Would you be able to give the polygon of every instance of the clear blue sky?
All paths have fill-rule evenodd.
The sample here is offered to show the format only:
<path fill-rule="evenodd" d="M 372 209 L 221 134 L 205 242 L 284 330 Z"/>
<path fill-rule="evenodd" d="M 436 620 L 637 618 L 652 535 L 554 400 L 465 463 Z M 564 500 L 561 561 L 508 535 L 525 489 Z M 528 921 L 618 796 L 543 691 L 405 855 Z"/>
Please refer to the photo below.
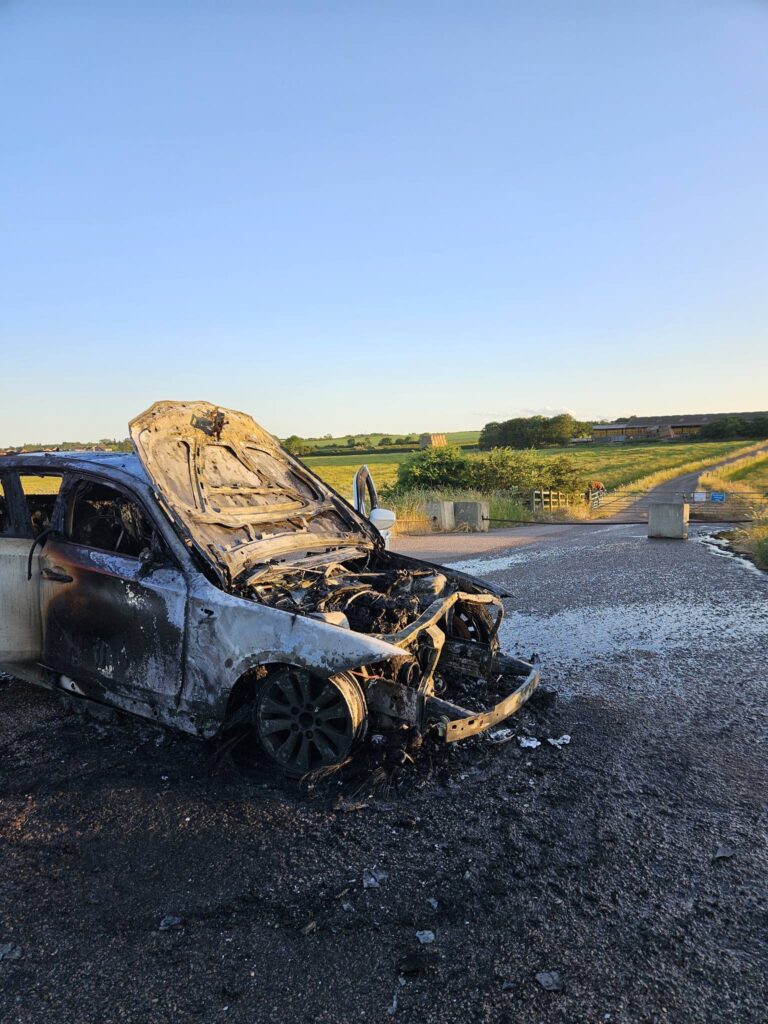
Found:
<path fill-rule="evenodd" d="M 275 434 L 460 429 L 525 412 L 568 409 L 581 417 L 767 408 L 768 400 L 768 3 L 751 0 L 461 0 L 350 0 L 346 2 L 0 0 L 0 443 L 125 435 L 127 419 L 158 398 L 204 398 L 249 411 Z"/>

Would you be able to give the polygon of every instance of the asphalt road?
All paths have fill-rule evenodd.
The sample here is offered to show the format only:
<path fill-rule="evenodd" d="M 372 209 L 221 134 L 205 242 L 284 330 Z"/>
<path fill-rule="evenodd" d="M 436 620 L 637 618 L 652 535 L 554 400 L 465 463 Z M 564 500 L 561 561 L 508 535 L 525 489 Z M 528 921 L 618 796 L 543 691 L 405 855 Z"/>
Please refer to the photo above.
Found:
<path fill-rule="evenodd" d="M 439 539 L 425 538 L 423 550 L 504 585 L 511 592 L 501 638 L 507 651 L 542 657 L 546 692 L 514 722 L 514 730 L 541 743 L 523 748 L 518 741 L 425 749 L 418 761 L 383 786 L 365 778 L 332 781 L 309 794 L 221 761 L 194 740 L 170 739 L 128 719 L 105 725 L 65 715 L 53 697 L 15 682 L 0 684 L 0 1020 L 11 1022 L 325 1022 L 378 1021 L 547 1024 L 551 1022 L 765 1022 L 768 1002 L 767 720 L 768 576 L 710 544 L 697 526 L 688 542 L 648 541 L 641 526 L 519 530 L 510 538 L 460 538 L 465 550 L 435 551 Z"/>

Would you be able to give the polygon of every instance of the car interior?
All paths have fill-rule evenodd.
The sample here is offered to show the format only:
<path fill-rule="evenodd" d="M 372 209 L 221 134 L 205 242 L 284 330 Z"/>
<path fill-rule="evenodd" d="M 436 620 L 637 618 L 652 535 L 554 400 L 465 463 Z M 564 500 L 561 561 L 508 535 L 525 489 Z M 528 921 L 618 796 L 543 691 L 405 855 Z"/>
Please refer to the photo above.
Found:
<path fill-rule="evenodd" d="M 137 558 L 143 549 L 151 546 L 153 530 L 138 505 L 120 492 L 108 486 L 89 481 L 83 481 L 75 489 L 67 515 L 67 538 L 73 542 L 89 547 Z"/>

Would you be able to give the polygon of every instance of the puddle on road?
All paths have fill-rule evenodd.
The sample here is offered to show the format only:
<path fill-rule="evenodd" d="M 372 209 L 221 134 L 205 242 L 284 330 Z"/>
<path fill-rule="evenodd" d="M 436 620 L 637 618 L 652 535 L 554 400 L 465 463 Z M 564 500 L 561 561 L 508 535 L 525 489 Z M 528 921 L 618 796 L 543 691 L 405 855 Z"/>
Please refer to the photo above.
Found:
<path fill-rule="evenodd" d="M 710 532 L 692 539 L 704 546 L 708 552 L 716 556 L 727 558 L 732 562 L 763 579 L 768 580 L 768 573 L 761 569 L 745 556 L 733 550 L 726 539 L 718 537 Z"/>

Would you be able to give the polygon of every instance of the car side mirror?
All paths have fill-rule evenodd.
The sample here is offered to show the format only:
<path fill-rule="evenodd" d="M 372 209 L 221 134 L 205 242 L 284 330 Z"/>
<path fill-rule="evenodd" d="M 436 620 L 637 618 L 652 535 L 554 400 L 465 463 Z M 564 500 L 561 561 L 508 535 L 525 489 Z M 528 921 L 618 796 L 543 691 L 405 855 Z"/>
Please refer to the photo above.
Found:
<path fill-rule="evenodd" d="M 394 528 L 396 521 L 396 513 L 392 510 L 380 507 L 376 507 L 370 510 L 369 520 L 376 528 L 382 534 L 389 532 Z"/>

